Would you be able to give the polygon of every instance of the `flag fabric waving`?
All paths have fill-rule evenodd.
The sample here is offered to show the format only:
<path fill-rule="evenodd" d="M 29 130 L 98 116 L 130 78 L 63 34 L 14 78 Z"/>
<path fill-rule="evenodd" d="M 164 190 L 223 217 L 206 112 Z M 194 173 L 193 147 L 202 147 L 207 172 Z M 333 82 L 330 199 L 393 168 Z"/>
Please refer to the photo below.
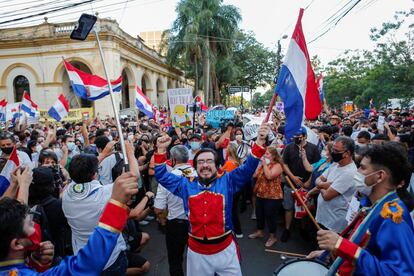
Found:
<path fill-rule="evenodd" d="M 21 106 L 21 110 L 27 113 L 29 116 L 34 117 L 35 117 L 37 109 L 38 109 L 38 105 L 32 101 L 29 94 L 25 91 L 24 90 Z"/>
<path fill-rule="evenodd" d="M 317 88 L 319 92 L 320 98 L 322 105 L 325 101 L 324 91 L 323 84 L 323 76 L 321 72 L 317 80 Z"/>
<path fill-rule="evenodd" d="M 19 161 L 17 153 L 16 147 L 14 147 L 12 153 L 11 153 L 9 158 L 0 174 L 0 195 L 1 197 L 10 185 L 11 181 L 11 175 L 14 170 L 19 166 Z"/>
<path fill-rule="evenodd" d="M 204 103 L 202 101 L 200 96 L 196 96 L 196 101 L 200 106 L 202 111 L 204 111 L 204 112 L 208 110 L 208 107 L 204 105 Z"/>
<path fill-rule="evenodd" d="M 147 96 L 142 92 L 140 88 L 136 85 L 136 98 L 135 102 L 138 109 L 144 113 L 144 114 L 150 118 L 154 118 L 154 111 L 152 107 L 151 103 Z"/>
<path fill-rule="evenodd" d="M 284 103 L 284 110 L 286 118 L 286 126 L 285 131 L 286 139 L 289 141 L 300 128 L 305 117 L 308 119 L 316 119 L 321 111 L 322 107 L 319 94 L 316 85 L 314 73 L 311 64 L 302 28 L 301 20 L 303 15 L 304 10 L 300 9 L 299 15 L 289 46 L 285 59 L 279 74 L 275 93 L 278 93 Z"/>
<path fill-rule="evenodd" d="M 68 115 L 69 109 L 69 104 L 67 100 L 64 96 L 65 95 L 61 94 L 53 105 L 48 111 L 48 114 L 57 121 L 61 121 L 62 119 Z"/>
<path fill-rule="evenodd" d="M 7 101 L 8 100 L 4 99 L 0 101 L 0 121 L 6 121 L 6 109 Z"/>
<path fill-rule="evenodd" d="M 99 76 L 89 74 L 78 69 L 74 67 L 68 62 L 64 60 L 64 64 L 66 68 L 73 89 L 76 95 L 81 98 L 91 101 L 97 100 L 106 96 L 110 93 L 107 81 Z M 122 88 L 122 75 L 116 80 L 111 82 L 113 92 L 121 92 Z"/>

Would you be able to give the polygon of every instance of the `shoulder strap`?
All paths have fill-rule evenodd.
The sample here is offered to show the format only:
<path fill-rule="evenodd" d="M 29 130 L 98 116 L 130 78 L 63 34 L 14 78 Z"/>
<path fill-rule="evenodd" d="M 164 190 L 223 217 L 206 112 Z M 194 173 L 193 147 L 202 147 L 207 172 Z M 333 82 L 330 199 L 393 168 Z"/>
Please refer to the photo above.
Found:
<path fill-rule="evenodd" d="M 120 160 L 121 160 L 120 154 L 117 152 L 114 153 L 116 160 L 117 164 L 119 161 Z"/>

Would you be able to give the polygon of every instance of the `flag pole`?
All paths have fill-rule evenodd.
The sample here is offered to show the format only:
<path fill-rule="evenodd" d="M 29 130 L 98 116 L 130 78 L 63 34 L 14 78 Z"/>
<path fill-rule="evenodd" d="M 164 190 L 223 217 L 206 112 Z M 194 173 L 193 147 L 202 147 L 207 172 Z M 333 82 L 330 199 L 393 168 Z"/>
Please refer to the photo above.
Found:
<path fill-rule="evenodd" d="M 276 94 L 278 93 L 274 93 L 269 106 L 267 114 L 265 118 L 264 122 L 267 123 L 269 119 L 271 114 L 272 114 L 273 106 L 274 106 L 278 95 Z"/>
<path fill-rule="evenodd" d="M 112 87 L 108 74 L 106 66 L 103 55 L 103 52 L 99 38 L 99 37 L 96 25 L 93 29 L 94 31 L 99 50 L 100 55 L 104 70 L 105 75 L 108 85 L 113 109 L 118 131 L 122 153 L 124 158 L 125 170 L 125 171 L 129 171 L 129 167 L 128 160 L 126 152 L 125 142 L 123 136 L 122 130 L 119 117 L 118 110 L 115 103 L 115 97 L 113 92 Z"/>

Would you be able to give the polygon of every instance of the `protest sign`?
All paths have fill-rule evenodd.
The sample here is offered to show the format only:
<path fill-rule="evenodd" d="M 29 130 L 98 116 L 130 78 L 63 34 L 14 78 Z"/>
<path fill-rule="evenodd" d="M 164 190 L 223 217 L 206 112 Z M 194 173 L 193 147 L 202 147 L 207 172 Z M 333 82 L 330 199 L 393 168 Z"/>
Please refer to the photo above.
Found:
<path fill-rule="evenodd" d="M 170 114 L 172 121 L 174 127 L 191 127 L 192 123 L 193 113 L 187 111 L 187 105 L 192 104 L 193 102 L 192 92 L 192 88 L 178 88 L 174 89 L 169 89 L 167 90 L 170 112 Z"/>
<path fill-rule="evenodd" d="M 206 115 L 206 120 L 207 124 L 213 126 L 211 127 L 216 128 L 221 127 L 221 124 L 226 122 L 225 121 L 235 120 L 234 119 L 234 115 L 235 111 L 233 110 L 209 110 Z"/>

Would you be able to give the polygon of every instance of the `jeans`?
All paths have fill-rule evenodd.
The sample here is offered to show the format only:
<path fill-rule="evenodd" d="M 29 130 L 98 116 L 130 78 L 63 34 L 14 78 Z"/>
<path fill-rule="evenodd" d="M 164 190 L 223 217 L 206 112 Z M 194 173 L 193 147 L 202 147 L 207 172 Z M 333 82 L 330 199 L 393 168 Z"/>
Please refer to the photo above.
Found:
<path fill-rule="evenodd" d="M 101 276 L 114 276 L 125 275 L 127 270 L 128 264 L 127 256 L 125 251 L 121 251 L 118 257 L 115 262 L 101 273 Z"/>
<path fill-rule="evenodd" d="M 171 276 L 184 276 L 183 268 L 184 252 L 187 245 L 188 239 L 188 229 L 189 225 L 187 220 L 177 219 L 173 219 L 171 220 L 167 220 L 166 235 L 166 243 L 168 256 L 169 270 Z"/>
<path fill-rule="evenodd" d="M 282 204 L 283 199 L 268 199 L 257 197 L 256 204 L 256 209 L 257 227 L 259 230 L 263 230 L 265 226 L 265 221 L 269 228 L 269 233 L 276 233 L 277 221 L 278 212 Z"/>

